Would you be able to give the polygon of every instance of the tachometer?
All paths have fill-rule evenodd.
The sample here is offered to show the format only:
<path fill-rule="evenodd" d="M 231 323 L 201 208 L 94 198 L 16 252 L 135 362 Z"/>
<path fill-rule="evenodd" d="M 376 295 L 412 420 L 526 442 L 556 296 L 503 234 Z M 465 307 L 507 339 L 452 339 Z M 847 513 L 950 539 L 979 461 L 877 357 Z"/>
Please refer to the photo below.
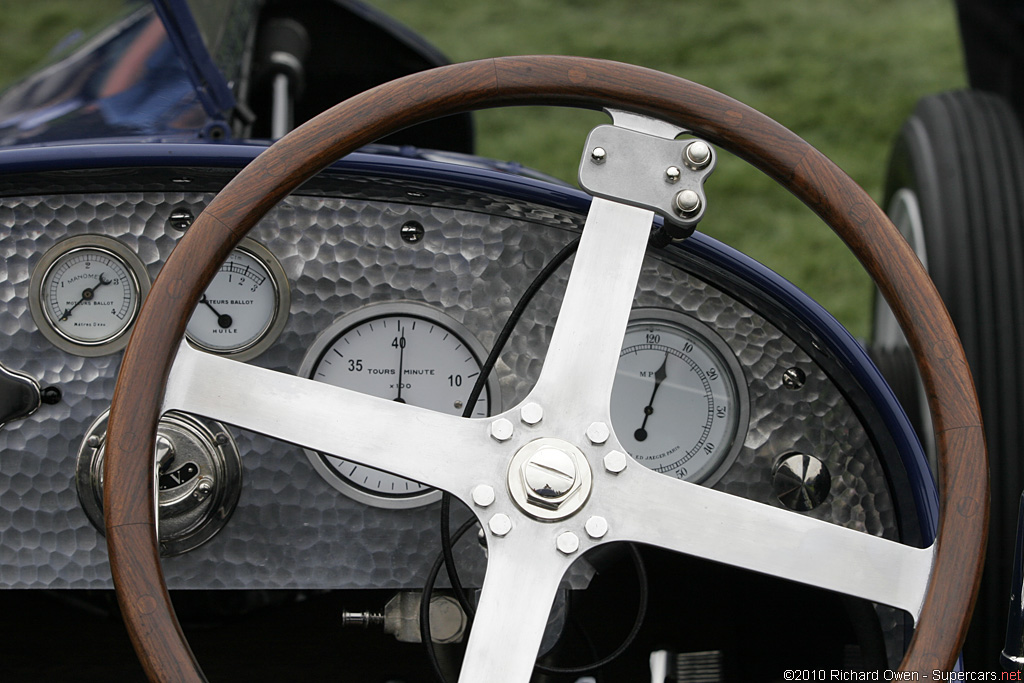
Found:
<path fill-rule="evenodd" d="M 692 482 L 713 483 L 735 458 L 742 444 L 749 412 L 746 386 L 737 360 L 725 342 L 709 327 L 689 317 L 661 309 L 638 309 L 633 313 L 625 335 L 612 395 L 611 408 L 613 425 L 620 442 L 637 461 L 652 470 Z"/>
<path fill-rule="evenodd" d="M 375 396 L 455 415 L 462 415 L 485 354 L 482 346 L 463 325 L 445 314 L 418 303 L 403 302 L 370 305 L 344 316 L 322 334 L 306 354 L 299 375 Z M 378 507 L 401 508 L 423 505 L 438 499 L 440 493 L 421 484 L 335 456 L 307 451 L 307 455 L 318 472 L 333 486 L 350 497 Z M 492 379 L 472 410 L 471 417 L 485 417 L 498 409 L 499 393 L 497 382 Z"/>

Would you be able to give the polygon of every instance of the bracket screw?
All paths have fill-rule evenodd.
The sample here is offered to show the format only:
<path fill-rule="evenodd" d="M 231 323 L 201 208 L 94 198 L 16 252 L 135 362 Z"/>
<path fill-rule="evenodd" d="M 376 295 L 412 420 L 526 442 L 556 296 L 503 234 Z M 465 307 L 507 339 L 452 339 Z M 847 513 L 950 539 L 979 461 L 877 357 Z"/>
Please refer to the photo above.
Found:
<path fill-rule="evenodd" d="M 610 473 L 615 474 L 619 474 L 626 468 L 627 462 L 625 454 L 619 451 L 613 451 L 604 456 L 603 462 L 606 470 Z"/>
<path fill-rule="evenodd" d="M 488 507 L 495 501 L 495 491 L 490 485 L 482 484 L 475 487 L 472 492 L 472 498 L 474 503 L 480 507 Z"/>
<path fill-rule="evenodd" d="M 567 531 L 559 535 L 556 540 L 556 545 L 559 551 L 567 555 L 573 554 L 578 550 L 580 545 L 579 538 L 573 532 Z"/>
<path fill-rule="evenodd" d="M 505 418 L 499 418 L 491 423 L 490 429 L 492 437 L 498 441 L 503 442 L 509 440 L 513 433 L 513 426 L 511 422 Z"/>
<path fill-rule="evenodd" d="M 703 141 L 699 140 L 695 140 L 688 145 L 684 154 L 684 163 L 693 170 L 701 170 L 709 165 L 712 157 L 710 147 Z"/>
<path fill-rule="evenodd" d="M 488 525 L 491 531 L 495 536 L 502 537 L 508 534 L 512 528 L 512 522 L 508 515 L 499 512 L 490 518 Z"/>
<path fill-rule="evenodd" d="M 607 157 L 607 153 L 605 149 L 601 147 L 595 147 L 591 153 L 591 159 L 593 163 L 597 164 L 601 164 L 605 162 Z"/>
<path fill-rule="evenodd" d="M 608 439 L 610 435 L 609 429 L 605 423 L 601 422 L 594 422 L 587 428 L 586 433 L 589 440 L 595 445 L 600 445 L 605 443 Z"/>
<path fill-rule="evenodd" d="M 699 212 L 702 205 L 700 197 L 695 191 L 688 189 L 678 192 L 675 198 L 675 204 L 678 211 L 685 216 L 691 216 Z"/>
<path fill-rule="evenodd" d="M 520 413 L 522 422 L 531 425 L 535 425 L 543 419 L 543 409 L 539 404 L 530 402 L 522 407 Z"/>

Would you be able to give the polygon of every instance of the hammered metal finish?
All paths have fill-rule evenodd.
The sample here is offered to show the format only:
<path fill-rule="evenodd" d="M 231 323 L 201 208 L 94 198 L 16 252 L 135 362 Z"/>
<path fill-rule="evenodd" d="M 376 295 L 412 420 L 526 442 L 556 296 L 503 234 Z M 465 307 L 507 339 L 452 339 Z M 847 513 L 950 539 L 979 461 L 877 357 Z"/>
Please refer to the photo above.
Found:
<path fill-rule="evenodd" d="M 583 218 L 467 192 L 450 194 L 433 207 L 424 193 L 410 197 L 405 188 L 397 201 L 297 195 L 279 206 L 249 235 L 277 255 L 291 284 L 291 315 L 278 342 L 251 363 L 293 374 L 316 336 L 340 316 L 369 303 L 402 299 L 427 303 L 465 324 L 488 349 L 527 284 L 554 253 L 572 239 Z M 166 228 L 171 211 L 187 208 L 197 215 L 212 194 L 157 191 L 48 195 L 0 198 L 0 363 L 63 390 L 63 400 L 0 430 L 0 588 L 109 588 L 111 584 L 104 540 L 89 522 L 74 493 L 75 454 L 90 422 L 109 407 L 121 354 L 89 359 L 62 353 L 43 338 L 29 314 L 29 279 L 37 259 L 60 238 L 92 232 L 115 237 L 139 255 L 153 279 L 180 235 Z M 299 448 L 234 430 L 244 467 L 244 486 L 238 508 L 221 534 L 197 550 L 163 563 L 168 585 L 172 588 L 418 588 L 439 548 L 436 505 L 407 511 L 371 508 L 344 497 L 320 478 Z M 771 469 L 778 456 L 796 450 L 823 460 L 834 477 L 831 497 L 810 515 L 874 534 L 894 537 L 896 522 L 882 467 L 858 418 L 837 387 L 801 348 L 774 325 L 718 289 L 650 256 L 640 279 L 636 301 L 639 306 L 670 308 L 689 314 L 713 327 L 739 357 L 751 395 L 750 426 L 736 464 L 715 485 L 723 491 L 773 505 Z M 567 266 L 534 298 L 497 365 L 504 407 L 523 400 L 538 376 L 568 274 Z M 480 580 L 484 556 L 477 544 L 464 543 L 458 548 L 470 585 Z M 792 367 L 803 370 L 807 382 L 797 391 L 782 388 L 785 371 Z M 411 244 L 402 238 L 401 227 L 412 219 L 423 226 L 423 238 Z"/>

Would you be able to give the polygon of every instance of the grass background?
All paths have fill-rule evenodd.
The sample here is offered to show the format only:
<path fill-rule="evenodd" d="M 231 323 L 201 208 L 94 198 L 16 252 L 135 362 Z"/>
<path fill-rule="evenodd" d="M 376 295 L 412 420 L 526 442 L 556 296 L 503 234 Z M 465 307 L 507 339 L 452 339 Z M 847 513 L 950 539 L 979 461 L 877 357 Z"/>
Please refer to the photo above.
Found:
<path fill-rule="evenodd" d="M 726 93 L 770 115 L 823 151 L 880 201 L 889 147 L 901 124 L 920 96 L 964 85 L 964 71 L 952 0 L 528 0 L 369 0 L 371 4 L 409 26 L 456 61 L 514 54 L 573 54 L 631 62 L 682 76 Z M 860 267 L 835 237 L 792 197 L 736 159 L 723 156 L 707 187 L 709 207 L 700 229 L 754 256 L 809 291 L 857 335 L 866 336 L 870 326 L 871 285 Z M 544 109 L 487 111 L 477 115 L 479 152 L 490 157 L 514 159 L 572 182 L 585 133 L 605 117 L 590 112 Z M 99 18 L 122 4 L 122 0 L 0 0 L 0 84 L 8 83 L 47 55 L 49 49 L 77 28 L 88 34 Z"/>

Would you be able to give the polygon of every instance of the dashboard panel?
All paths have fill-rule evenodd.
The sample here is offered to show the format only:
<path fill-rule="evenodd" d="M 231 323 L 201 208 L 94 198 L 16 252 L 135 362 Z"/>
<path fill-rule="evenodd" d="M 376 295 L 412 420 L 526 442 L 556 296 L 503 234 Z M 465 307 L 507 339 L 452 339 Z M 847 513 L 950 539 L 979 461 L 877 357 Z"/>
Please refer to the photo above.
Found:
<path fill-rule="evenodd" d="M 458 324 L 488 349 L 528 284 L 549 258 L 578 234 L 583 215 L 501 196 L 364 177 L 349 177 L 315 187 L 278 205 L 249 236 L 278 262 L 291 300 L 278 338 L 248 362 L 295 375 L 321 336 L 347 317 L 386 303 L 433 311 Z M 42 386 L 60 388 L 62 400 L 0 430 L 0 515 L 3 586 L 89 588 L 111 586 L 103 539 L 82 510 L 74 484 L 76 457 L 91 423 L 109 407 L 120 354 L 87 356 L 53 344 L 31 314 L 32 276 L 44 255 L 65 239 L 110 238 L 139 258 L 152 279 L 182 232 L 170 226 L 172 214 L 201 212 L 211 193 L 180 190 L 182 174 L 163 169 L 151 171 L 142 191 L 76 191 L 72 182 L 67 189 L 0 198 L 3 267 L 0 358 L 8 369 L 33 376 Z M 715 273 L 675 248 L 648 257 L 634 301 L 646 320 L 678 330 L 681 321 L 717 341 L 703 355 L 728 356 L 734 385 L 731 401 L 744 415 L 734 426 L 736 444 L 710 482 L 720 490 L 776 506 L 784 505 L 777 492 L 779 461 L 795 453 L 813 457 L 827 473 L 829 490 L 806 514 L 878 535 L 898 537 L 901 515 L 886 483 L 887 468 L 861 411 L 821 363 L 828 355 L 787 332 L 790 320 L 773 321 L 713 282 Z M 196 550 L 164 561 L 170 587 L 249 588 L 397 588 L 418 586 L 437 550 L 436 513 L 430 506 L 387 510 L 340 494 L 297 447 L 229 428 L 244 465 L 238 506 L 221 532 Z M 538 376 L 569 269 L 561 267 L 531 301 L 495 368 L 497 405 L 512 406 L 523 399 Z M 464 560 L 478 581 L 484 556 L 470 547 Z M 410 225 L 419 236 L 409 241 Z"/>

